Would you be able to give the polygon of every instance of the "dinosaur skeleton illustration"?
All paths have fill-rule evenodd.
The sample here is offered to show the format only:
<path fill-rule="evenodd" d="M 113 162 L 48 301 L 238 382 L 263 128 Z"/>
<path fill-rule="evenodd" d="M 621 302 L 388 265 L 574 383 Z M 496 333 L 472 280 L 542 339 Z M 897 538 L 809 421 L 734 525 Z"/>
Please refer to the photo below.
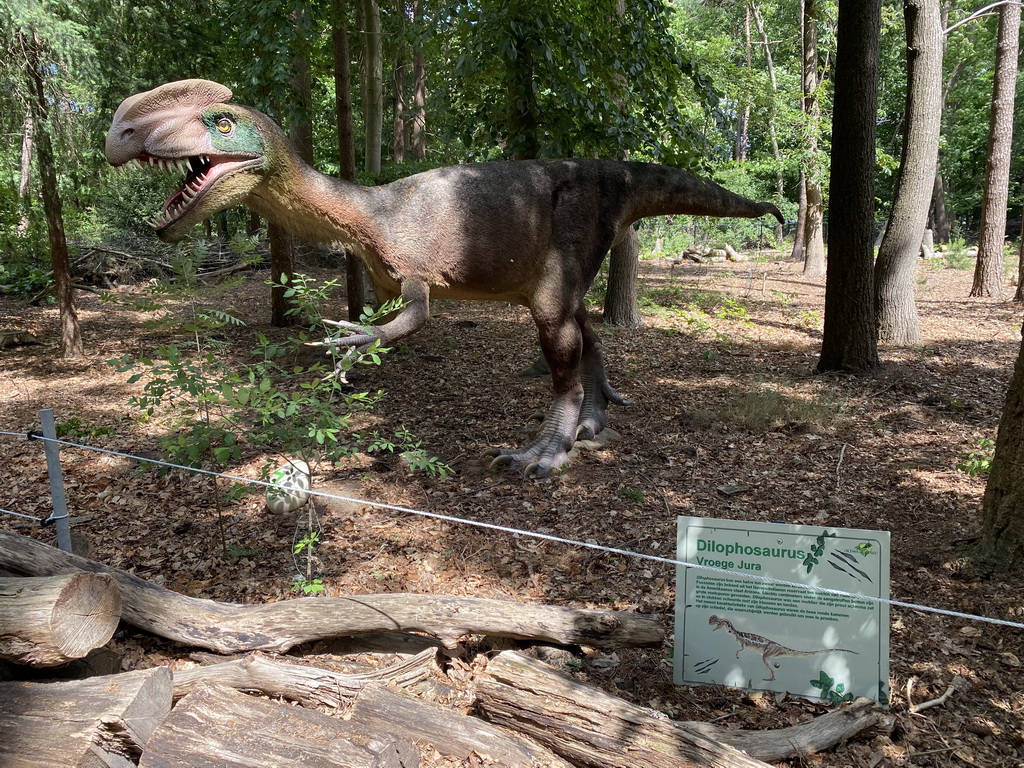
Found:
<path fill-rule="evenodd" d="M 770 673 L 770 677 L 762 679 L 766 682 L 775 681 L 775 669 L 779 669 L 779 664 L 772 661 L 778 657 L 805 657 L 835 652 L 851 653 L 857 655 L 856 651 L 840 648 L 829 648 L 806 651 L 793 649 L 783 645 L 763 636 L 739 630 L 727 619 L 712 615 L 707 622 L 714 627 L 714 631 L 724 627 L 739 642 L 740 646 L 736 653 L 737 660 L 741 651 L 749 648 L 761 652 L 763 663 Z"/>

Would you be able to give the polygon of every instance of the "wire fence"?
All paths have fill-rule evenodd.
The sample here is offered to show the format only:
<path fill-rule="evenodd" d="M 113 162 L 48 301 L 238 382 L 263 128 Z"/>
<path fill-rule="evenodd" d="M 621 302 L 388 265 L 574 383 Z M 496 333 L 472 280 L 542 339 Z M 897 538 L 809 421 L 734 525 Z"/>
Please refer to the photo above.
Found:
<path fill-rule="evenodd" d="M 468 526 L 611 555 L 684 568 L 690 568 L 779 586 L 790 587 L 846 598 L 861 600 L 892 607 L 1024 630 L 1024 623 L 952 610 L 901 600 L 857 593 L 800 582 L 788 581 L 745 571 L 733 570 L 646 553 L 519 528 L 371 500 L 310 489 L 310 496 L 427 518 L 452 524 Z M 62 447 L 107 455 L 150 465 L 224 479 L 228 481 L 288 491 L 288 487 L 267 481 L 182 465 L 60 439 L 53 435 L 34 431 L 27 433 L 0 430 L 0 436 L 42 441 L 47 450 L 47 460 L 60 462 L 56 451 Z M 37 521 L 43 525 L 57 523 L 58 543 L 62 549 L 71 549 L 61 544 L 60 525 L 67 525 L 68 515 L 66 506 L 58 510 L 58 503 L 64 505 L 62 482 L 54 495 L 54 512 L 46 519 L 0 508 L 0 514 L 12 515 Z M 53 466 L 48 466 L 53 493 L 55 479 Z M 42 419 L 45 433 L 50 433 L 45 415 Z"/>

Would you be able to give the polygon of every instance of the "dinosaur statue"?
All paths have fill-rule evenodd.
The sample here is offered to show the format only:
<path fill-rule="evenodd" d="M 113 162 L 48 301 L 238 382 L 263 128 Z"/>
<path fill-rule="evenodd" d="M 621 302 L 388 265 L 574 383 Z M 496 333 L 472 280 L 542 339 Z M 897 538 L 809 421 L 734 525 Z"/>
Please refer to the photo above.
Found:
<path fill-rule="evenodd" d="M 372 329 L 340 322 L 347 335 L 330 338 L 334 346 L 362 347 L 378 339 L 385 347 L 423 327 L 429 316 L 429 297 L 510 302 L 527 306 L 536 322 L 543 352 L 552 372 L 554 399 L 537 437 L 522 449 L 490 451 L 493 466 L 509 465 L 539 478 L 563 466 L 576 439 L 589 439 L 605 427 L 607 404 L 624 402 L 607 381 L 600 344 L 590 327 L 582 301 L 605 256 L 625 228 L 640 218 L 668 213 L 753 218 L 770 213 L 782 220 L 776 205 L 751 201 L 682 170 L 651 164 L 582 159 L 481 163 L 434 169 L 379 187 L 363 187 L 317 173 L 296 155 L 278 126 L 256 110 L 229 103 L 232 90 L 215 82 L 194 79 L 173 82 L 127 98 L 117 110 L 106 138 L 106 157 L 113 166 L 135 165 L 184 173 L 184 185 L 168 199 L 152 224 L 161 240 L 180 241 L 197 222 L 238 203 L 307 240 L 343 247 L 363 260 L 381 301 L 401 296 L 405 307 L 392 319 Z"/>

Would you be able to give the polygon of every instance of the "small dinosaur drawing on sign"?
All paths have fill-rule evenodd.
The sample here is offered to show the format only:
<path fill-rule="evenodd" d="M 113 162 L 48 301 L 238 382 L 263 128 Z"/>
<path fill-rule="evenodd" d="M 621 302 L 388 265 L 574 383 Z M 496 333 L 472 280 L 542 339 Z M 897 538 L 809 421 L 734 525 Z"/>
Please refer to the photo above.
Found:
<path fill-rule="evenodd" d="M 790 648 L 765 637 L 736 629 L 732 622 L 726 619 L 713 615 L 709 619 L 709 624 L 714 626 L 714 631 L 724 627 L 741 644 L 735 655 L 738 660 L 740 652 L 748 648 L 761 653 L 763 662 L 770 673 L 770 677 L 763 679 L 767 683 L 775 680 L 775 669 L 779 669 L 779 663 L 772 661 L 778 657 L 805 657 L 835 652 L 845 652 L 857 655 L 856 651 L 840 648 L 830 648 L 805 651 Z"/>

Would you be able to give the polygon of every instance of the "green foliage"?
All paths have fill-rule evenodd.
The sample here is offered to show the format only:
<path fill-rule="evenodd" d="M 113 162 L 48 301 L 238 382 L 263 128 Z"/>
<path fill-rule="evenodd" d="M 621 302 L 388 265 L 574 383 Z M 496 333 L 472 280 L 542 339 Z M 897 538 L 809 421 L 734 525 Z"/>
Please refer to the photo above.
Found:
<path fill-rule="evenodd" d="M 957 469 L 971 477 L 987 476 L 990 472 L 995 443 L 992 439 L 983 438 L 978 441 L 978 450 L 969 453 L 966 459 L 956 465 Z"/>
<path fill-rule="evenodd" d="M 274 340 L 262 333 L 257 335 L 249 363 L 232 365 L 223 344 L 209 335 L 216 330 L 241 323 L 236 317 L 215 306 L 201 306 L 196 300 L 202 293 L 198 287 L 189 288 L 192 312 L 185 327 L 193 336 L 193 343 L 170 343 L 160 346 L 152 356 L 125 355 L 111 362 L 121 371 L 133 370 L 129 383 L 144 382 L 142 392 L 129 402 L 146 417 L 165 416 L 170 431 L 160 441 L 168 462 L 197 467 L 221 467 L 240 459 L 243 444 L 286 456 L 318 457 L 332 461 L 355 450 L 349 424 L 354 413 L 371 408 L 384 393 L 347 393 L 337 371 L 350 369 L 354 364 L 378 364 L 385 350 L 375 343 L 362 352 L 350 352 L 341 357 L 331 354 L 326 361 L 306 362 L 307 346 L 321 316 L 317 302 L 324 298 L 326 289 L 301 276 L 287 288 L 297 310 L 314 324 L 285 340 Z M 188 285 L 188 260 L 178 265 L 183 283 L 164 284 L 156 290 L 167 298 Z"/>

